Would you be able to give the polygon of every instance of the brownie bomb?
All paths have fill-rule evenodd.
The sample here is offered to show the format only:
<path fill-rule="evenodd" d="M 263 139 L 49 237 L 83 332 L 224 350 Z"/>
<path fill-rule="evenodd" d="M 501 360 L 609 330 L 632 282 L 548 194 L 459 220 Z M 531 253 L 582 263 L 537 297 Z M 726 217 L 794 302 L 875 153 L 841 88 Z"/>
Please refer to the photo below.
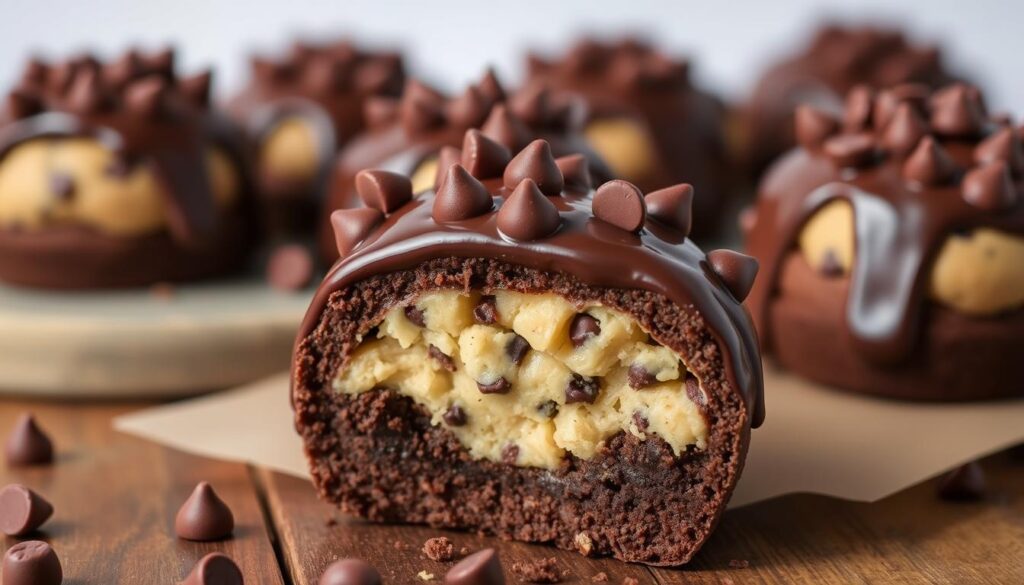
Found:
<path fill-rule="evenodd" d="M 922 86 L 902 85 L 875 93 L 861 86 L 850 92 L 842 120 L 806 105 L 796 111 L 796 134 L 800 145 L 777 163 L 762 182 L 756 208 L 746 215 L 748 251 L 759 259 L 764 270 L 748 301 L 765 346 L 784 366 L 813 380 L 853 391 L 905 399 L 938 400 L 971 400 L 1024 395 L 1024 263 L 1024 161 L 1019 130 L 1006 120 L 987 117 L 979 90 L 959 82 L 932 93 Z"/>
<path fill-rule="evenodd" d="M 939 49 L 934 46 L 913 44 L 901 31 L 870 26 L 850 27 L 831 24 L 822 27 L 802 50 L 770 67 L 756 85 L 742 114 L 740 126 L 742 157 L 753 175 L 760 174 L 774 160 L 797 144 L 792 128 L 795 107 L 805 103 L 837 114 L 842 109 L 843 97 L 856 86 L 863 85 L 877 89 L 905 83 L 919 83 L 935 89 L 955 80 L 944 66 Z"/>
<path fill-rule="evenodd" d="M 248 246 L 249 190 L 241 132 L 210 107 L 210 72 L 182 78 L 176 75 L 172 50 L 148 54 L 133 50 L 106 64 L 88 54 L 53 64 L 31 59 L 16 87 L 9 93 L 0 121 L 0 281 L 47 288 L 95 288 L 145 285 L 160 281 L 191 280 L 221 274 L 238 266 Z"/>
<path fill-rule="evenodd" d="M 256 174 L 265 228 L 271 238 L 287 238 L 312 234 L 328 183 L 331 166 L 337 151 L 365 129 L 363 110 L 367 100 L 375 96 L 399 96 L 404 82 L 404 66 L 399 54 L 391 52 L 371 52 L 360 49 L 347 40 L 320 44 L 296 42 L 287 54 L 279 58 L 256 56 L 251 59 L 251 77 L 247 86 L 229 104 L 230 111 L 246 128 L 256 150 Z"/>
<path fill-rule="evenodd" d="M 591 172 L 602 180 L 611 179 L 611 172 L 589 147 L 580 132 L 583 104 L 567 95 L 554 93 L 540 85 L 509 95 L 492 71 L 487 71 L 479 83 L 469 85 L 460 96 L 449 97 L 415 80 L 408 82 L 401 99 L 380 98 L 368 101 L 365 113 L 369 129 L 344 149 L 337 161 L 320 228 L 320 251 L 324 259 L 333 262 L 338 256 L 329 215 L 334 210 L 365 206 L 356 189 L 355 176 L 364 169 L 378 168 L 409 176 L 414 194 L 432 188 L 442 178 L 439 171 L 457 150 L 476 148 L 467 143 L 466 129 L 476 129 L 503 148 L 516 152 L 536 138 L 546 139 L 556 156 L 573 153 L 583 153 L 587 156 Z"/>
<path fill-rule="evenodd" d="M 695 193 L 693 235 L 698 238 L 716 233 L 729 193 L 724 136 L 724 108 L 716 98 L 694 86 L 689 75 L 690 63 L 669 56 L 636 39 L 626 39 L 614 44 L 585 39 L 573 46 L 561 59 L 551 61 L 532 53 L 528 59 L 528 84 L 543 83 L 555 89 L 574 93 L 583 98 L 589 110 L 584 129 L 586 138 L 608 164 L 616 177 L 630 181 L 646 191 L 685 181 L 693 185 Z"/>
<path fill-rule="evenodd" d="M 319 288 L 298 336 L 292 374 L 292 400 L 296 422 L 319 494 L 348 513 L 379 522 L 420 523 L 554 545 L 586 554 L 659 565 L 687 563 L 717 524 L 742 468 L 752 428 L 763 420 L 761 370 L 756 335 L 742 302 L 758 268 L 752 258 L 724 249 L 705 254 L 690 240 L 692 187 L 678 185 L 646 194 L 627 181 L 609 181 L 595 189 L 582 155 L 555 158 L 545 140 L 534 141 L 515 154 L 471 129 L 466 138 L 476 148 L 452 153 L 439 185 L 414 197 L 410 179 L 381 170 L 364 171 L 356 180 L 367 207 L 335 211 L 332 216 L 340 258 Z"/>

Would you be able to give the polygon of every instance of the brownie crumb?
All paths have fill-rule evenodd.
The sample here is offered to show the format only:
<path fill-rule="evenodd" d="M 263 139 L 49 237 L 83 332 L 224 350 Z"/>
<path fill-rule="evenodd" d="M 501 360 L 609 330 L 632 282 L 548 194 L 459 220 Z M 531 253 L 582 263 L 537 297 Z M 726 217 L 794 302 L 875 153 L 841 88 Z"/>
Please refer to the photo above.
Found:
<path fill-rule="evenodd" d="M 431 560 L 441 562 L 447 562 L 455 559 L 454 550 L 454 546 L 448 538 L 443 536 L 428 539 L 423 546 L 423 553 Z"/>
<path fill-rule="evenodd" d="M 418 578 L 423 581 L 430 581 L 434 579 L 435 575 L 426 571 L 427 570 L 421 570 L 417 575 Z"/>
<path fill-rule="evenodd" d="M 585 556 L 589 556 L 593 548 L 593 541 L 587 533 L 583 532 L 578 532 L 574 538 L 574 543 L 578 551 Z"/>
<path fill-rule="evenodd" d="M 338 524 L 338 520 L 334 517 L 333 516 L 329 516 L 325 521 L 325 525 L 328 527 L 333 527 L 337 525 Z"/>
<path fill-rule="evenodd" d="M 750 564 L 748 560 L 742 559 L 731 559 L 728 564 L 730 568 L 737 569 L 742 569 L 749 568 Z"/>
<path fill-rule="evenodd" d="M 631 577 L 627 577 L 623 579 L 622 585 L 639 585 L 639 581 L 635 578 Z"/>
<path fill-rule="evenodd" d="M 462 557 L 468 556 L 470 553 L 470 549 L 464 546 L 459 549 L 459 556 Z"/>
<path fill-rule="evenodd" d="M 609 579 L 607 573 L 603 572 L 600 572 L 591 577 L 591 582 L 607 582 Z"/>
<path fill-rule="evenodd" d="M 518 575 L 523 582 L 534 583 L 559 583 L 562 579 L 562 575 L 557 566 L 557 562 L 555 557 L 551 557 L 532 561 L 517 561 L 512 564 L 512 572 Z"/>
<path fill-rule="evenodd" d="M 401 541 L 397 540 L 393 542 L 393 548 L 397 550 L 402 550 L 405 548 L 405 544 Z"/>

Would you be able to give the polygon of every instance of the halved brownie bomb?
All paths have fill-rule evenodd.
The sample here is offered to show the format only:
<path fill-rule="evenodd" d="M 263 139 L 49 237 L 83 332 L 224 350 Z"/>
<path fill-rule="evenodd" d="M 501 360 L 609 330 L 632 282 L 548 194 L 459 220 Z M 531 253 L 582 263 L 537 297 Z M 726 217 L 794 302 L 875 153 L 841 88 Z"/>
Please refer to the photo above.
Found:
<path fill-rule="evenodd" d="M 842 122 L 807 105 L 796 111 L 796 135 L 801 145 L 779 161 L 764 179 L 756 206 L 746 217 L 748 248 L 766 270 L 748 301 L 767 351 L 787 367 L 814 380 L 850 390 L 898 398 L 937 400 L 970 400 L 1024 395 L 1024 254 L 1024 156 L 1018 127 L 986 115 L 980 91 L 968 85 L 953 84 L 933 93 L 923 86 L 903 85 L 877 92 L 862 87 L 850 93 Z"/>
<path fill-rule="evenodd" d="M 576 155 L 555 159 L 543 139 L 531 143 L 510 158 L 485 137 L 475 150 L 454 153 L 438 186 L 413 197 L 409 179 L 386 171 L 364 171 L 357 180 L 367 207 L 336 211 L 332 216 L 340 258 L 319 289 L 298 337 L 292 373 L 292 402 L 314 480 L 321 496 L 347 512 L 375 521 L 419 523 L 474 531 L 655 565 L 678 565 L 688 562 L 716 525 L 742 469 L 752 427 L 763 419 L 761 370 L 756 335 L 742 302 L 758 268 L 751 258 L 723 249 L 705 255 L 688 238 L 692 189 L 682 184 L 646 194 L 625 181 L 609 181 L 593 191 L 585 158 Z"/>

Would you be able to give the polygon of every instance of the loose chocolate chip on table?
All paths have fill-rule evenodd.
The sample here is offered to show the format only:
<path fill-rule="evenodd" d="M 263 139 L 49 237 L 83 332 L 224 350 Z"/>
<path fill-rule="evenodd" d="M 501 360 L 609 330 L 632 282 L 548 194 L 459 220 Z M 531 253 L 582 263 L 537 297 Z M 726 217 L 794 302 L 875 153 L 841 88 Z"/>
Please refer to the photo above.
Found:
<path fill-rule="evenodd" d="M 627 374 L 628 385 L 634 389 L 642 389 L 657 383 L 658 379 L 643 366 L 638 364 L 632 364 L 629 368 Z"/>
<path fill-rule="evenodd" d="M 477 385 L 480 392 L 486 394 L 507 394 L 511 389 L 511 384 L 504 377 L 500 377 L 493 382 L 485 384 L 477 381 Z"/>
<path fill-rule="evenodd" d="M 404 312 L 407 319 L 414 324 L 420 327 L 425 327 L 425 317 L 424 312 L 414 305 L 412 305 L 405 307 Z"/>
<path fill-rule="evenodd" d="M 435 346 L 431 344 L 428 348 L 428 356 L 436 361 L 446 370 L 450 372 L 456 371 L 456 366 L 452 358 L 443 352 Z"/>
<path fill-rule="evenodd" d="M 23 413 L 18 419 L 5 444 L 5 453 L 7 464 L 12 467 L 50 464 L 53 460 L 53 449 L 51 441 L 47 436 L 38 426 L 33 416 L 29 413 Z"/>
<path fill-rule="evenodd" d="M 379 572 L 373 567 L 361 559 L 348 558 L 336 561 L 329 565 L 322 574 L 317 585 L 380 585 L 382 581 Z"/>
<path fill-rule="evenodd" d="M 2 571 L 2 585 L 61 585 L 63 578 L 63 571 L 58 557 L 50 545 L 41 541 L 26 541 L 15 544 L 8 549 L 4 557 Z"/>
<path fill-rule="evenodd" d="M 428 539 L 424 544 L 422 551 L 430 560 L 441 562 L 447 562 L 455 559 L 455 551 L 453 543 L 446 537 L 441 536 Z"/>
<path fill-rule="evenodd" d="M 972 461 L 950 472 L 940 480 L 936 491 L 941 499 L 952 501 L 976 501 L 984 498 L 986 484 L 983 470 L 977 462 Z"/>
<path fill-rule="evenodd" d="M 548 400 L 538 405 L 537 409 L 540 414 L 548 418 L 552 418 L 558 415 L 559 409 L 557 402 L 552 400 Z"/>
<path fill-rule="evenodd" d="M 506 349 L 506 353 L 511 360 L 516 365 L 520 365 L 525 357 L 530 347 L 528 341 L 523 337 L 517 334 L 508 342 Z"/>
<path fill-rule="evenodd" d="M 462 426 L 466 424 L 467 420 L 467 416 L 463 408 L 458 405 L 451 405 L 448 409 L 442 416 L 443 420 L 450 426 Z"/>
<path fill-rule="evenodd" d="M 243 585 L 243 578 L 240 570 L 235 562 L 229 557 L 222 553 L 210 553 L 200 559 L 182 585 Z"/>
<path fill-rule="evenodd" d="M 284 291 L 294 291 L 302 289 L 310 283 L 314 272 L 314 263 L 312 255 L 304 246 L 297 244 L 287 244 L 276 248 L 271 254 L 267 262 L 266 279 L 273 289 Z"/>
<path fill-rule="evenodd" d="M 208 482 L 200 482 L 178 512 L 175 521 L 175 531 L 178 537 L 194 541 L 210 541 L 222 539 L 230 536 L 234 528 L 234 520 L 232 512 L 228 507 L 217 495 Z"/>
<path fill-rule="evenodd" d="M 498 320 L 495 297 L 491 295 L 484 295 L 480 300 L 473 312 L 474 318 L 477 323 L 484 324 L 495 324 Z"/>
<path fill-rule="evenodd" d="M 575 348 L 579 348 L 590 338 L 600 334 L 600 323 L 597 319 L 586 313 L 580 313 L 575 316 L 571 322 L 569 330 L 570 339 Z"/>
<path fill-rule="evenodd" d="M 567 404 L 584 402 L 593 404 L 600 390 L 600 385 L 597 378 L 586 378 L 577 374 L 573 373 L 572 377 L 567 385 L 565 393 Z"/>
<path fill-rule="evenodd" d="M 505 585 L 505 579 L 504 574 L 497 551 L 489 548 L 479 551 L 468 556 L 450 569 L 445 576 L 445 585 Z"/>
<path fill-rule="evenodd" d="M 41 496 L 25 486 L 18 484 L 9 484 L 0 491 L 0 531 L 9 536 L 20 536 L 33 532 L 52 516 L 53 506 Z"/>

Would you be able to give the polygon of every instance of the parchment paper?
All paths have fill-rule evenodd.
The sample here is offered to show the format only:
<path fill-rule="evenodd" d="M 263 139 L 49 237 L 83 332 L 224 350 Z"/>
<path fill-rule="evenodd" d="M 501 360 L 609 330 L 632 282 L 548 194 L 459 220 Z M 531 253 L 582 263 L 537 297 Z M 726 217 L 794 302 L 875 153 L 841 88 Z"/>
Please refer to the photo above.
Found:
<path fill-rule="evenodd" d="M 895 402 L 856 396 L 821 387 L 766 366 L 767 422 L 754 431 L 745 470 L 730 504 L 731 508 L 791 493 L 817 493 L 857 501 L 875 501 L 974 458 L 1024 442 L 1024 400 L 950 405 Z M 119 417 L 114 428 L 192 453 L 213 457 L 250 462 L 297 476 L 308 477 L 300 442 L 292 426 L 292 413 L 288 401 L 287 374 L 281 374 L 237 390 L 158 407 Z"/>

